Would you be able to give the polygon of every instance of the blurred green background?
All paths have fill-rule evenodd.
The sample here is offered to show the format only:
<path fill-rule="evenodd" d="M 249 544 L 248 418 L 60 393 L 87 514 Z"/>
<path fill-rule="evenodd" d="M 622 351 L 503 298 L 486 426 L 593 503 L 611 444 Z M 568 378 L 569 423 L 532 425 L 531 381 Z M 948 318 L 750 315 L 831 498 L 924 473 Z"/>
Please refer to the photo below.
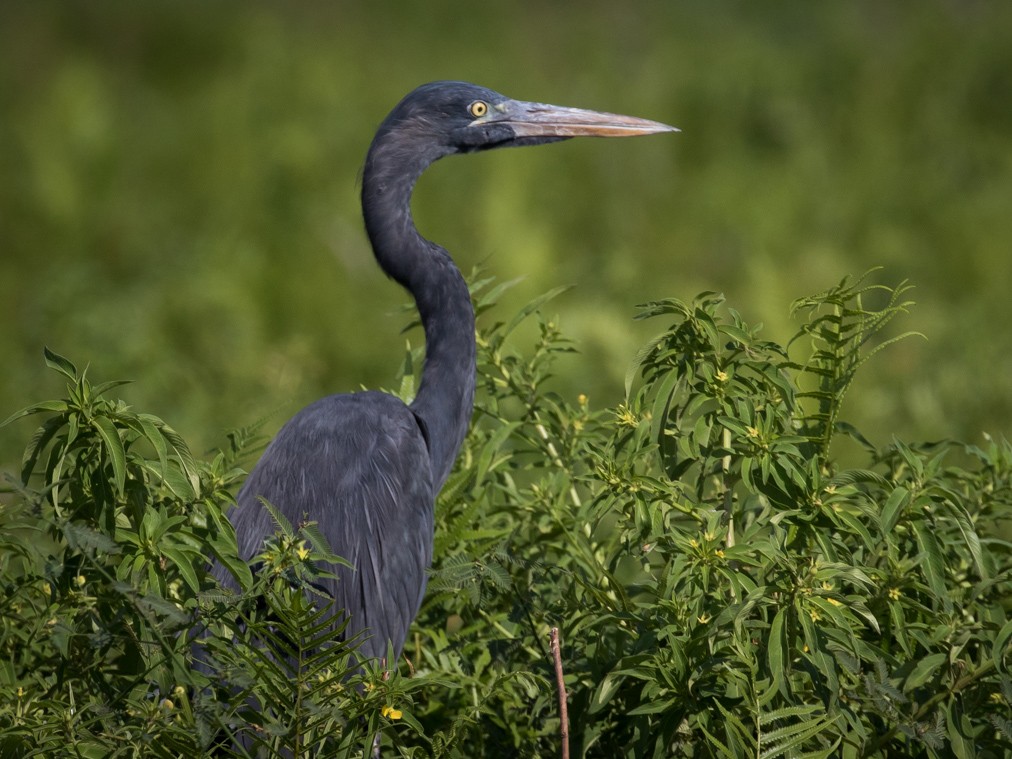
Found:
<path fill-rule="evenodd" d="M 466 3 L 4 2 L 0 8 L 0 415 L 62 392 L 61 382 L 42 365 L 43 344 L 91 367 L 93 379 L 137 379 L 122 392 L 131 403 L 164 418 L 200 449 L 220 442 L 223 431 L 280 409 L 275 423 L 320 394 L 390 384 L 403 355 L 404 294 L 377 270 L 361 228 L 356 179 L 374 128 L 401 96 L 420 82 L 445 78 L 472 80 L 520 98 L 641 115 L 678 125 L 683 134 L 624 141 L 591 141 L 449 159 L 432 168 L 419 184 L 414 211 L 423 233 L 449 248 L 465 273 L 479 263 L 502 280 L 525 276 L 499 315 L 558 284 L 576 285 L 552 306 L 582 352 L 561 363 L 558 388 L 565 394 L 588 393 L 595 407 L 619 401 L 624 374 L 640 344 L 662 326 L 631 321 L 636 302 L 715 289 L 777 341 L 793 334 L 789 301 L 881 264 L 880 282 L 913 281 L 917 306 L 892 332 L 915 328 L 929 338 L 904 341 L 874 360 L 849 396 L 849 416 L 879 445 L 895 433 L 910 440 L 1007 434 L 1012 423 L 1012 300 L 1012 3 L 925 0 L 915 3 L 534 2 Z M 0 463 L 15 461 L 32 427 L 28 421 L 0 431 Z"/>

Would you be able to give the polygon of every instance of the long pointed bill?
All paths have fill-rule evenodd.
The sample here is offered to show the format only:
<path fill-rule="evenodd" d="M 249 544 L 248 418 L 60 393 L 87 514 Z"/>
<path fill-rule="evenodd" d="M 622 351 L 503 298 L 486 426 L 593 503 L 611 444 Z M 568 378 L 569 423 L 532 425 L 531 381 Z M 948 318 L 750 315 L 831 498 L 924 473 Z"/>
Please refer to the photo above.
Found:
<path fill-rule="evenodd" d="M 586 136 L 609 137 L 625 137 L 667 132 L 679 132 L 677 128 L 659 122 L 633 117 L 589 110 L 521 101 L 509 101 L 500 105 L 503 114 L 494 121 L 507 124 L 513 129 L 517 137 L 571 137 Z"/>

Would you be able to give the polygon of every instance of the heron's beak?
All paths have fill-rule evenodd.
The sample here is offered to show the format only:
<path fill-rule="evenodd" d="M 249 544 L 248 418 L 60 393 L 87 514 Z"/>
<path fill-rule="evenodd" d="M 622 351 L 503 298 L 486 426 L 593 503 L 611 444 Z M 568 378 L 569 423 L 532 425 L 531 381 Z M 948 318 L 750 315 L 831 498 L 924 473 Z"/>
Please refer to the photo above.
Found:
<path fill-rule="evenodd" d="M 520 101 L 508 101 L 494 106 L 492 120 L 509 125 L 518 137 L 552 137 L 563 138 L 583 136 L 622 137 L 681 131 L 674 127 L 655 121 L 628 116 L 546 104 Z"/>

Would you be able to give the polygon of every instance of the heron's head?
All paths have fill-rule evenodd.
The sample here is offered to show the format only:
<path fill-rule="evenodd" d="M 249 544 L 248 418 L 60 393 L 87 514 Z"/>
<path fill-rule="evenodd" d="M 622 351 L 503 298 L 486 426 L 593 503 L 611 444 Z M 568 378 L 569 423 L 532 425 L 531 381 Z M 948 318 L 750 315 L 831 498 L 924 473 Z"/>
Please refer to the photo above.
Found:
<path fill-rule="evenodd" d="M 393 110 L 381 126 L 377 137 L 422 152 L 430 162 L 443 155 L 460 152 L 471 152 L 501 147 L 538 144 L 580 136 L 623 137 L 677 131 L 675 127 L 649 120 L 595 111 L 514 100 L 492 90 L 465 82 L 440 81 L 422 85 L 407 95 Z"/>

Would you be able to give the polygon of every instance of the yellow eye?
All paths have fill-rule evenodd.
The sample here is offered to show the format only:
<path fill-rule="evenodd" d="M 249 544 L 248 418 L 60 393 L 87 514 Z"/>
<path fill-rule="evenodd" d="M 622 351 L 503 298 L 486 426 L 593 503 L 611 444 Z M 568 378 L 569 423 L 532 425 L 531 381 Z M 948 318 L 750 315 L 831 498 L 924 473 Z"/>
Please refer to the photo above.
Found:
<path fill-rule="evenodd" d="M 471 103 L 468 109 L 471 115 L 476 118 L 480 118 L 488 112 L 488 105 L 483 101 L 478 100 Z"/>

